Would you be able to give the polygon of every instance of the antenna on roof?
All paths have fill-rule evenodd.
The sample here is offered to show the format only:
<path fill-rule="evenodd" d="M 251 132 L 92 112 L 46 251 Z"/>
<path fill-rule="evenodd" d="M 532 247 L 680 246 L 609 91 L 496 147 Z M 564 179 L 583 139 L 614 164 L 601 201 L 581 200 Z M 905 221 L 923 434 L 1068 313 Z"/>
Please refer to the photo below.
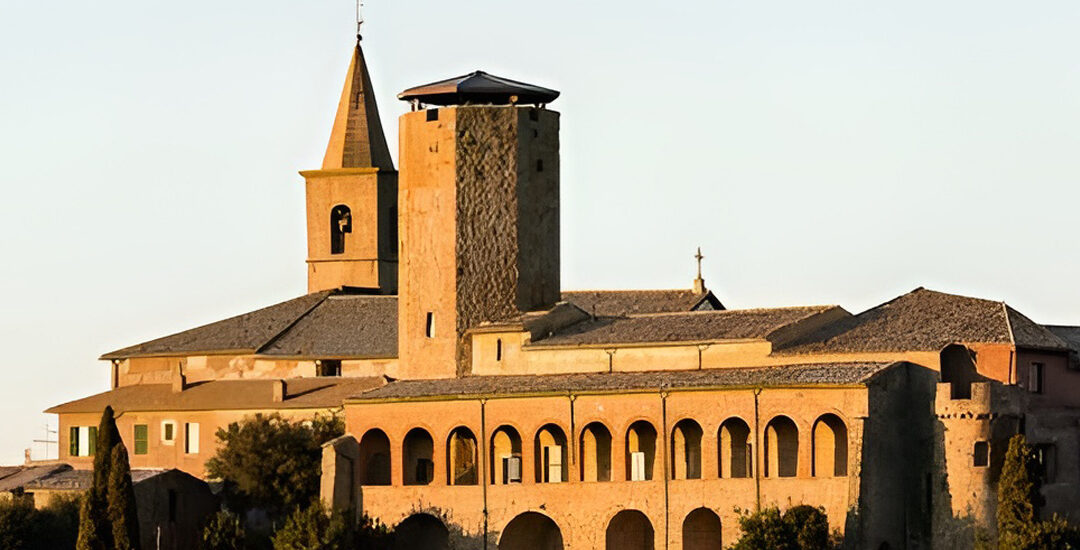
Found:
<path fill-rule="evenodd" d="M 362 40 L 361 29 L 364 22 L 362 12 L 363 0 L 357 0 L 356 5 L 356 11 L 357 33 L 356 35 L 358 44 Z"/>
<path fill-rule="evenodd" d="M 694 281 L 693 290 L 698 294 L 703 294 L 706 290 L 703 278 L 702 277 L 702 261 L 704 257 L 699 246 L 694 257 L 697 262 L 697 275 Z"/>

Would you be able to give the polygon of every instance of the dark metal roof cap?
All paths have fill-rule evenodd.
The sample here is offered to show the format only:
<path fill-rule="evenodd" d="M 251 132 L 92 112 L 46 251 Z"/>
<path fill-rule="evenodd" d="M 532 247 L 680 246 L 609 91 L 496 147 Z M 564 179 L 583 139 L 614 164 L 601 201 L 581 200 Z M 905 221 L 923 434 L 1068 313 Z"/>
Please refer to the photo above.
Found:
<path fill-rule="evenodd" d="M 476 71 L 470 74 L 408 89 L 398 95 L 399 99 L 406 101 L 416 100 L 425 104 L 444 106 L 470 104 L 508 105 L 513 104 L 548 104 L 561 95 L 558 91 L 499 77 L 480 71 Z"/>

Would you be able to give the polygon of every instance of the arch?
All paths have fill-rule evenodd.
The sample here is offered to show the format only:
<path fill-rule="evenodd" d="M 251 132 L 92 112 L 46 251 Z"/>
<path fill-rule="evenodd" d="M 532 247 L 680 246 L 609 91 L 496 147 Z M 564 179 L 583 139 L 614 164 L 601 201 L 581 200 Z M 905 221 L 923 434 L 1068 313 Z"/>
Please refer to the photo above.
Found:
<path fill-rule="evenodd" d="M 505 425 L 496 429 L 492 435 L 490 449 L 491 478 L 490 483 L 497 484 L 520 483 L 522 479 L 521 471 L 522 442 L 517 430 L 509 425 Z"/>
<path fill-rule="evenodd" d="M 722 527 L 720 517 L 712 510 L 703 507 L 691 511 L 684 520 L 682 528 L 682 550 L 722 550 Z"/>
<path fill-rule="evenodd" d="M 362 436 L 359 445 L 360 484 L 370 486 L 391 484 L 391 455 L 389 438 L 382 430 L 375 428 L 369 430 Z"/>
<path fill-rule="evenodd" d="M 538 430 L 534 439 L 534 460 L 536 483 L 559 483 L 567 480 L 567 448 L 565 432 L 558 426 L 554 424 L 547 424 Z"/>
<path fill-rule="evenodd" d="M 580 452 L 581 480 L 585 482 L 611 481 L 611 450 L 612 438 L 610 432 L 602 422 L 592 422 L 585 426 L 581 432 L 579 446 Z"/>
<path fill-rule="evenodd" d="M 352 225 L 351 212 L 350 207 L 340 204 L 333 207 L 330 214 L 330 236 L 331 254 L 343 254 L 345 251 L 345 235 L 351 233 Z"/>
<path fill-rule="evenodd" d="M 408 432 L 404 439 L 402 448 L 403 480 L 403 485 L 426 485 L 431 483 L 434 471 L 433 452 L 433 439 L 427 431 L 422 428 L 414 428 Z"/>
<path fill-rule="evenodd" d="M 751 478 L 753 461 L 752 444 L 750 440 L 750 429 L 746 422 L 740 418 L 733 417 L 724 421 L 721 425 L 718 436 L 718 473 L 720 478 Z"/>
<path fill-rule="evenodd" d="M 422 513 L 409 516 L 395 527 L 394 534 L 394 550 L 411 550 L 420 548 L 435 550 L 449 550 L 449 533 L 447 528 L 441 520 L 429 514 Z"/>
<path fill-rule="evenodd" d="M 765 444 L 764 450 L 766 456 L 764 472 L 765 477 L 796 477 L 798 468 L 798 429 L 794 421 L 785 416 L 777 416 L 766 425 Z"/>
<path fill-rule="evenodd" d="M 623 510 L 616 514 L 610 521 L 607 527 L 605 537 L 605 550 L 654 550 L 655 534 L 651 523 L 647 516 L 638 510 Z"/>
<path fill-rule="evenodd" d="M 964 346 L 956 344 L 952 344 L 945 347 L 940 353 L 940 375 L 942 383 L 950 383 L 950 398 L 955 399 L 971 399 L 971 382 L 979 381 L 980 377 L 977 372 L 975 360 L 975 353 Z"/>
<path fill-rule="evenodd" d="M 563 550 L 563 540 L 560 528 L 552 519 L 542 514 L 534 512 L 525 512 L 517 516 L 509 522 L 499 538 L 498 545 L 498 550 Z"/>
<path fill-rule="evenodd" d="M 672 479 L 701 479 L 702 475 L 701 461 L 701 443 L 703 432 L 700 424 L 691 419 L 683 419 L 675 425 L 671 435 Z"/>
<path fill-rule="evenodd" d="M 639 420 L 630 425 L 627 431 L 625 452 L 626 480 L 631 481 L 641 481 L 652 480 L 655 461 L 657 432 L 650 422 L 643 420 Z"/>
<path fill-rule="evenodd" d="M 848 431 L 843 420 L 835 414 L 828 413 L 819 417 L 814 424 L 812 442 L 813 447 L 812 462 L 812 475 L 816 477 L 842 477 L 847 475 L 848 449 Z"/>
<path fill-rule="evenodd" d="M 472 431 L 465 427 L 458 427 L 451 431 L 447 441 L 447 479 L 449 485 L 476 485 L 479 479 L 478 466 L 478 448 L 476 439 Z"/>

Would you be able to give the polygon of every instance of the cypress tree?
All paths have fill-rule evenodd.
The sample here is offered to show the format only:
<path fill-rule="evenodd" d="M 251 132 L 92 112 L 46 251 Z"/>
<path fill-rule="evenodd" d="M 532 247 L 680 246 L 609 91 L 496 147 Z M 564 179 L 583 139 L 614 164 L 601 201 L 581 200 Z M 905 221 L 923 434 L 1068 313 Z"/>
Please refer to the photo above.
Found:
<path fill-rule="evenodd" d="M 998 483 L 998 499 L 997 522 L 999 545 L 1003 550 L 1026 548 L 1037 520 L 1036 504 L 1039 500 L 1039 491 L 1036 462 L 1031 449 L 1023 435 L 1017 434 L 1011 438 Z"/>
<path fill-rule="evenodd" d="M 120 440 L 112 408 L 107 406 L 104 411 L 98 428 L 94 456 L 93 482 L 84 499 L 80 511 L 79 533 L 76 550 L 108 550 L 114 547 L 111 527 L 108 516 L 107 487 L 112 458 L 112 449 Z"/>
<path fill-rule="evenodd" d="M 121 441 L 112 449 L 111 466 L 108 479 L 107 509 L 108 517 L 112 527 L 114 546 L 115 550 L 138 550 L 140 538 L 136 503 L 126 447 Z"/>

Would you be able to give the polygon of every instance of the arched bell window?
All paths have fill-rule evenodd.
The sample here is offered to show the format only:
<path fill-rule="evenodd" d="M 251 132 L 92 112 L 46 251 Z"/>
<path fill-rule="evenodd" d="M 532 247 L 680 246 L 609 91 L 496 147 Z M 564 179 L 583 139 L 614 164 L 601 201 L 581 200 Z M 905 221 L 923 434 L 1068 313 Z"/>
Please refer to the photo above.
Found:
<path fill-rule="evenodd" d="M 330 221 L 331 254 L 343 254 L 345 251 L 345 235 L 351 232 L 352 224 L 350 208 L 344 205 L 337 205 L 331 210 Z"/>

